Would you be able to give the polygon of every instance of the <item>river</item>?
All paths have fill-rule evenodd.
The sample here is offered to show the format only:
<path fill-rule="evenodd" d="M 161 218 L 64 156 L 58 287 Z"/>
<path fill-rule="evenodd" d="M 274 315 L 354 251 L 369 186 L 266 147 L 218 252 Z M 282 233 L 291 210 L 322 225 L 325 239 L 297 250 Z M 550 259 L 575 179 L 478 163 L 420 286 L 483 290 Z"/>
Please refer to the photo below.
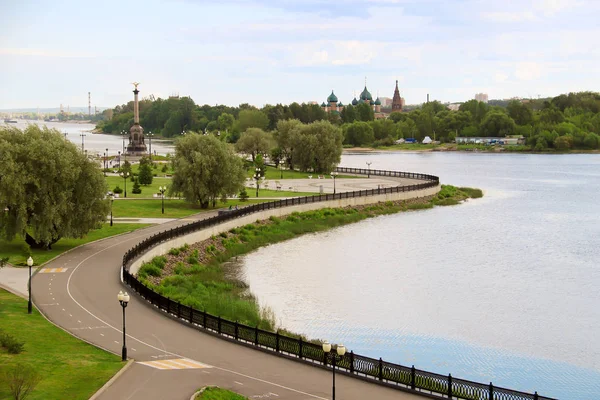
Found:
<path fill-rule="evenodd" d="M 443 183 L 482 188 L 486 197 L 457 206 L 384 216 L 258 249 L 241 260 L 244 278 L 262 305 L 272 308 L 281 327 L 316 338 L 339 342 L 358 353 L 453 376 L 566 399 L 586 400 L 600 398 L 600 263 L 600 157 L 596 155 L 547 155 L 464 153 L 394 153 L 344 154 L 341 166 L 364 167 L 371 161 L 371 168 L 419 172 L 438 175 Z"/>
<path fill-rule="evenodd" d="M 109 155 L 117 155 L 117 151 L 122 151 L 127 144 L 127 138 L 124 142 L 120 135 L 98 134 L 93 134 L 92 130 L 96 128 L 94 124 L 63 122 L 55 122 L 33 121 L 17 120 L 17 124 L 6 124 L 6 126 L 13 126 L 23 130 L 29 124 L 37 124 L 41 126 L 46 126 L 51 129 L 55 129 L 65 134 L 68 140 L 81 147 L 83 142 L 83 148 L 88 151 L 88 154 L 103 155 L 108 147 Z M 152 140 L 152 152 L 161 155 L 168 153 L 173 151 L 173 143 L 156 140 Z M 147 146 L 149 146 L 150 142 L 147 136 L 145 140 Z M 5 124 L 1 120 L 0 124 Z"/>

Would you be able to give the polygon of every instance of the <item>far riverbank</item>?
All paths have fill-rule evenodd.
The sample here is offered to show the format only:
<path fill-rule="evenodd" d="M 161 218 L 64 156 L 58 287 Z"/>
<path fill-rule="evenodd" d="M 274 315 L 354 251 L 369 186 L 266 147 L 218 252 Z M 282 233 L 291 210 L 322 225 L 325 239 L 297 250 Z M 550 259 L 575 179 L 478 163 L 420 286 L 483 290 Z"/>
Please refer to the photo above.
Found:
<path fill-rule="evenodd" d="M 343 149 L 343 153 L 350 153 L 389 152 L 474 152 L 497 153 L 512 153 L 535 154 L 600 154 L 600 150 L 573 149 L 565 151 L 560 151 L 552 149 L 548 149 L 542 152 L 537 152 L 532 150 L 531 146 L 524 145 L 496 146 L 488 146 L 481 144 L 466 144 L 462 145 L 452 144 L 441 144 L 437 145 L 429 144 L 419 144 L 421 143 L 409 144 L 405 143 L 391 146 L 373 147 L 352 147 Z"/>

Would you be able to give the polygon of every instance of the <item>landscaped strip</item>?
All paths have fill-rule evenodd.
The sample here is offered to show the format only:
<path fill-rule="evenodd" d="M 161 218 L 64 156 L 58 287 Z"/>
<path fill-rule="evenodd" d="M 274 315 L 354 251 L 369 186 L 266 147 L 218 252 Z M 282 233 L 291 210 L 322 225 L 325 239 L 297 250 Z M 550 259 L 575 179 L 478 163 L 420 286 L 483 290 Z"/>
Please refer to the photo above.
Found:
<path fill-rule="evenodd" d="M 247 400 L 248 398 L 228 390 L 216 387 L 207 387 L 202 390 L 195 398 L 195 400 Z"/>
<path fill-rule="evenodd" d="M 53 244 L 51 250 L 35 249 L 29 249 L 23 238 L 17 237 L 11 241 L 8 241 L 0 239 L 0 257 L 9 257 L 8 262 L 15 266 L 21 266 L 26 265 L 26 259 L 30 253 L 34 264 L 38 266 L 43 264 L 66 251 L 81 245 L 97 240 L 124 233 L 149 226 L 150 224 L 121 223 L 115 224 L 111 227 L 107 222 L 101 228 L 90 231 L 85 237 L 77 239 L 72 239 L 64 238 Z"/>
<path fill-rule="evenodd" d="M 35 308 L 31 315 L 27 314 L 27 301 L 0 289 L 0 326 L 3 332 L 15 338 L 24 344 L 23 350 L 17 354 L 10 354 L 6 348 L 0 348 L 0 369 L 4 374 L 19 365 L 32 370 L 40 377 L 39 382 L 27 400 L 39 400 L 88 399 L 125 365 L 120 361 L 120 357 L 99 349 L 72 336 L 50 323 Z M 0 399 L 10 398 L 6 382 L 0 382 Z"/>
<path fill-rule="evenodd" d="M 223 318 L 268 330 L 275 331 L 275 316 L 267 309 L 260 309 L 256 300 L 248 290 L 247 284 L 235 278 L 236 270 L 232 271 L 225 263 L 234 257 L 246 254 L 260 247 L 294 238 L 303 234 L 327 230 L 339 226 L 377 216 L 405 211 L 430 208 L 436 205 L 452 205 L 469 198 L 482 196 L 481 190 L 443 185 L 441 190 L 436 196 L 406 201 L 388 202 L 362 206 L 354 206 L 342 208 L 328 208 L 300 213 L 295 213 L 283 218 L 274 217 L 225 232 L 201 242 L 173 249 L 167 254 L 155 258 L 141 267 L 138 273 L 138 279 L 153 290 L 173 300 Z"/>

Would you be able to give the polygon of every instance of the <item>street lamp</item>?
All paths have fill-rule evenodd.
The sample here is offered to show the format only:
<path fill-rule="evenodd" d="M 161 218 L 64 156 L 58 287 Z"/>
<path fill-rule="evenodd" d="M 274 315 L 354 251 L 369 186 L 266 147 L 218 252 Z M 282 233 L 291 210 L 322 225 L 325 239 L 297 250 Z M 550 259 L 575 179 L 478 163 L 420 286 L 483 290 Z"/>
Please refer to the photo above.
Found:
<path fill-rule="evenodd" d="M 122 361 L 126 361 L 127 359 L 126 337 L 125 322 L 125 309 L 127 306 L 130 299 L 130 296 L 126 293 L 128 292 L 123 293 L 121 290 L 118 295 L 118 299 L 122 307 L 123 311 L 123 338 L 122 357 Z"/>
<path fill-rule="evenodd" d="M 126 132 L 123 130 L 121 131 L 122 139 L 122 152 L 125 153 L 125 136 Z"/>
<path fill-rule="evenodd" d="M 345 355 L 346 349 L 344 345 L 342 344 L 337 345 L 333 344 L 334 353 L 331 352 L 332 348 L 332 343 L 331 345 L 328 341 L 324 341 L 322 345 L 323 350 L 325 354 L 325 358 L 331 358 L 332 367 L 333 375 L 332 396 L 332 400 L 335 400 L 335 375 L 336 361 L 338 358 L 340 359 Z"/>
<path fill-rule="evenodd" d="M 113 207 L 114 197 L 111 193 L 110 198 L 110 225 L 112 228 L 113 224 Z"/>
<path fill-rule="evenodd" d="M 104 169 L 104 175 L 106 178 L 106 151 L 104 154 L 104 161 L 103 159 L 104 167 L 103 165 Z"/>
<path fill-rule="evenodd" d="M 32 307 L 31 288 L 32 271 L 31 269 L 33 265 L 33 260 L 31 256 L 29 256 L 27 260 L 27 264 L 29 268 L 29 281 L 28 290 L 29 294 L 28 307 L 28 314 L 32 314 Z"/>
<path fill-rule="evenodd" d="M 166 186 L 159 186 L 159 189 L 158 189 L 161 194 L 162 200 L 162 214 L 164 214 L 164 194 L 167 188 Z"/>
<path fill-rule="evenodd" d="M 148 133 L 149 141 L 149 152 L 150 160 L 152 160 L 152 153 L 151 144 L 152 136 L 154 136 L 151 131 Z"/>
<path fill-rule="evenodd" d="M 106 164 L 105 168 L 108 169 L 109 163 L 109 152 L 107 147 L 106 150 Z"/>
<path fill-rule="evenodd" d="M 366 163 L 368 167 L 368 178 L 370 178 L 370 164 L 371 166 L 372 162 L 366 162 Z"/>
<path fill-rule="evenodd" d="M 256 197 L 258 197 L 259 189 L 259 181 L 261 177 L 261 169 L 257 167 L 256 169 L 255 167 L 255 173 L 253 177 L 256 181 Z"/>
<path fill-rule="evenodd" d="M 283 161 L 280 161 L 279 165 L 280 171 L 281 172 L 280 179 L 283 179 Z"/>
<path fill-rule="evenodd" d="M 82 152 L 84 152 L 84 138 L 86 135 L 82 133 L 80 135 L 82 139 Z"/>
<path fill-rule="evenodd" d="M 333 194 L 336 194 L 336 178 L 338 174 L 337 172 L 332 172 L 331 175 L 332 179 L 333 177 L 334 183 L 334 190 Z"/>
<path fill-rule="evenodd" d="M 121 164 L 121 151 L 118 151 L 118 167 L 120 170 Z"/>
<path fill-rule="evenodd" d="M 129 176 L 129 172 L 127 171 L 123 171 L 119 174 L 124 180 L 124 196 L 126 199 L 127 195 L 127 188 L 126 190 L 127 183 L 127 179 Z"/>

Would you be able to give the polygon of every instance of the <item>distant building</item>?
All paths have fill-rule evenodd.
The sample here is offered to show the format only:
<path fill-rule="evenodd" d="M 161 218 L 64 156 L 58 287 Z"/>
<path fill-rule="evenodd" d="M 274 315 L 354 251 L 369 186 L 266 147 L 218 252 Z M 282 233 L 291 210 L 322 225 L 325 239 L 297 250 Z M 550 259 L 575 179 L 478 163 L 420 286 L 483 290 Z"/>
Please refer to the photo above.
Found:
<path fill-rule="evenodd" d="M 382 108 L 391 108 L 392 102 L 392 98 L 384 97 L 380 97 L 381 104 Z"/>
<path fill-rule="evenodd" d="M 461 104 L 462 103 L 451 103 L 446 105 L 449 110 L 454 111 L 458 111 Z"/>
<path fill-rule="evenodd" d="M 475 95 L 475 100 L 486 103 L 488 103 L 488 94 L 484 93 L 479 93 Z"/>

